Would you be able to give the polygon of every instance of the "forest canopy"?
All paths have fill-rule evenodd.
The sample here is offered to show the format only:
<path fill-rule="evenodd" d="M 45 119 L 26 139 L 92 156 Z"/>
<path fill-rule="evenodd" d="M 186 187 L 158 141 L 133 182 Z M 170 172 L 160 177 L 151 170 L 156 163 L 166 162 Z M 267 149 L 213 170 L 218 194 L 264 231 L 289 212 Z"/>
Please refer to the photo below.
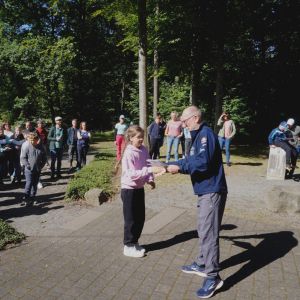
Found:
<path fill-rule="evenodd" d="M 281 1 L 231 0 L 223 1 L 147 0 L 146 4 L 147 50 L 147 106 L 150 122 L 154 113 L 160 111 L 167 120 L 172 110 L 180 111 L 192 102 L 204 110 L 206 119 L 211 126 L 215 125 L 218 117 L 223 110 L 230 111 L 237 126 L 240 139 L 252 142 L 265 139 L 266 134 L 282 120 L 292 117 L 300 123 L 300 115 L 297 103 L 299 76 L 299 57 L 300 49 L 299 30 L 300 18 L 298 1 Z M 111 129 L 121 113 L 134 122 L 138 122 L 139 116 L 138 52 L 139 44 L 139 30 L 138 1 L 124 0 L 54 0 L 44 1 L 0 0 L 0 120 L 14 123 L 41 118 L 52 121 L 58 113 L 68 122 L 75 117 L 81 120 L 87 120 L 93 129 Z"/>

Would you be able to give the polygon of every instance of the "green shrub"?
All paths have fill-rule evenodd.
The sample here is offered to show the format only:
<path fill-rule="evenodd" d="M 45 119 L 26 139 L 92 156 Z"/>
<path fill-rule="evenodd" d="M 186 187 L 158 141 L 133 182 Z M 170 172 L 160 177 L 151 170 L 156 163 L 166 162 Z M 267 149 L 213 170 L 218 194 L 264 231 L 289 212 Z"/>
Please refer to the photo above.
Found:
<path fill-rule="evenodd" d="M 102 150 L 95 155 L 95 159 L 75 174 L 74 178 L 70 180 L 67 189 L 65 196 L 65 200 L 75 200 L 84 199 L 84 194 L 89 190 L 93 188 L 99 188 L 103 189 L 105 193 L 109 196 L 113 195 L 113 191 L 112 180 L 114 175 L 113 173 L 115 161 L 115 152 L 114 148 L 110 146 Z"/>
<path fill-rule="evenodd" d="M 13 244 L 21 242 L 24 238 L 25 240 L 25 235 L 22 233 L 17 232 L 16 230 L 4 221 L 5 220 L 0 219 L 0 250 L 4 248 L 7 244 Z"/>

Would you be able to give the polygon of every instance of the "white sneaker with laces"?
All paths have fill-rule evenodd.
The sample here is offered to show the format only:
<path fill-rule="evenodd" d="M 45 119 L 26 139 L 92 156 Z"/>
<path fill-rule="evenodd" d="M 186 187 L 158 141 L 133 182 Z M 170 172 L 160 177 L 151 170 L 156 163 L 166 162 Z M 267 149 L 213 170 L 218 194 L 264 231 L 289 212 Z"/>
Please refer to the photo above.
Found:
<path fill-rule="evenodd" d="M 135 246 L 137 245 L 131 246 L 126 246 L 125 244 L 123 254 L 126 256 L 131 257 L 140 258 L 144 256 L 145 250 L 144 248 L 140 247 L 140 248 L 144 249 L 144 251 L 137 249 L 139 248 Z"/>

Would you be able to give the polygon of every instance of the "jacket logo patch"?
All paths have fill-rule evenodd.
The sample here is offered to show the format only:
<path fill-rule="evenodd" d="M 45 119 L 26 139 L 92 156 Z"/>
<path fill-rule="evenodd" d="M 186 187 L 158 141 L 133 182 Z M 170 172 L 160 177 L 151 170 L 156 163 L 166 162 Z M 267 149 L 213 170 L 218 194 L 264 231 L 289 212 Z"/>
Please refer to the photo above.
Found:
<path fill-rule="evenodd" d="M 204 136 L 201 140 L 202 145 L 203 144 L 206 144 L 207 140 L 206 136 L 205 138 Z"/>

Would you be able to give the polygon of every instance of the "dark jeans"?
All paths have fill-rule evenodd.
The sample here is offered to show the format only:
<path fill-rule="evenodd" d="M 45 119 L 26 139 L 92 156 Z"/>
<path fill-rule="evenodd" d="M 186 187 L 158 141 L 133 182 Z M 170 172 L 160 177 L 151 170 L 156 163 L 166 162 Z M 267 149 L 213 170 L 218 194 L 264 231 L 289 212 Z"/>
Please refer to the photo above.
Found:
<path fill-rule="evenodd" d="M 161 142 L 161 139 L 157 138 L 151 138 L 150 136 L 150 146 L 149 155 L 151 159 L 157 159 L 157 158 L 159 155 L 159 150 Z"/>
<path fill-rule="evenodd" d="M 78 155 L 77 144 L 72 144 L 74 145 L 68 145 L 68 157 L 70 165 L 72 165 L 73 160 L 74 156 L 75 153 L 75 155 L 77 164 L 75 165 L 78 166 Z"/>
<path fill-rule="evenodd" d="M 123 202 L 124 227 L 124 245 L 130 246 L 137 243 L 141 235 L 145 220 L 145 197 L 144 188 L 139 189 L 121 189 L 121 198 Z"/>
<path fill-rule="evenodd" d="M 180 138 L 180 142 L 182 150 L 182 156 L 184 156 L 186 151 L 185 146 L 185 139 L 184 135 Z"/>
<path fill-rule="evenodd" d="M 7 156 L 5 152 L 0 152 L 0 178 L 2 181 L 2 178 L 6 177 L 7 163 Z"/>
<path fill-rule="evenodd" d="M 25 187 L 25 198 L 34 197 L 36 196 L 37 190 L 37 185 L 39 180 L 40 174 L 40 172 L 34 171 L 29 170 L 25 168 L 25 178 L 26 182 Z"/>
<path fill-rule="evenodd" d="M 63 148 L 55 148 L 50 150 L 51 162 L 51 174 L 54 175 L 55 173 L 55 164 L 57 160 L 57 167 L 56 171 L 57 175 L 60 175 L 61 169 L 61 164 L 63 153 Z"/>
<path fill-rule="evenodd" d="M 84 146 L 83 148 L 81 145 L 79 145 L 77 146 L 78 158 L 78 167 L 79 167 L 86 165 L 86 158 L 88 151 L 89 147 Z"/>
<path fill-rule="evenodd" d="M 296 166 L 297 156 L 298 154 L 296 148 L 291 145 L 287 142 L 274 142 L 275 146 L 280 147 L 286 152 L 286 164 L 289 165 Z"/>
<path fill-rule="evenodd" d="M 13 171 L 12 176 L 19 181 L 21 180 L 21 173 L 20 156 L 20 151 L 14 151 L 13 162 Z"/>

